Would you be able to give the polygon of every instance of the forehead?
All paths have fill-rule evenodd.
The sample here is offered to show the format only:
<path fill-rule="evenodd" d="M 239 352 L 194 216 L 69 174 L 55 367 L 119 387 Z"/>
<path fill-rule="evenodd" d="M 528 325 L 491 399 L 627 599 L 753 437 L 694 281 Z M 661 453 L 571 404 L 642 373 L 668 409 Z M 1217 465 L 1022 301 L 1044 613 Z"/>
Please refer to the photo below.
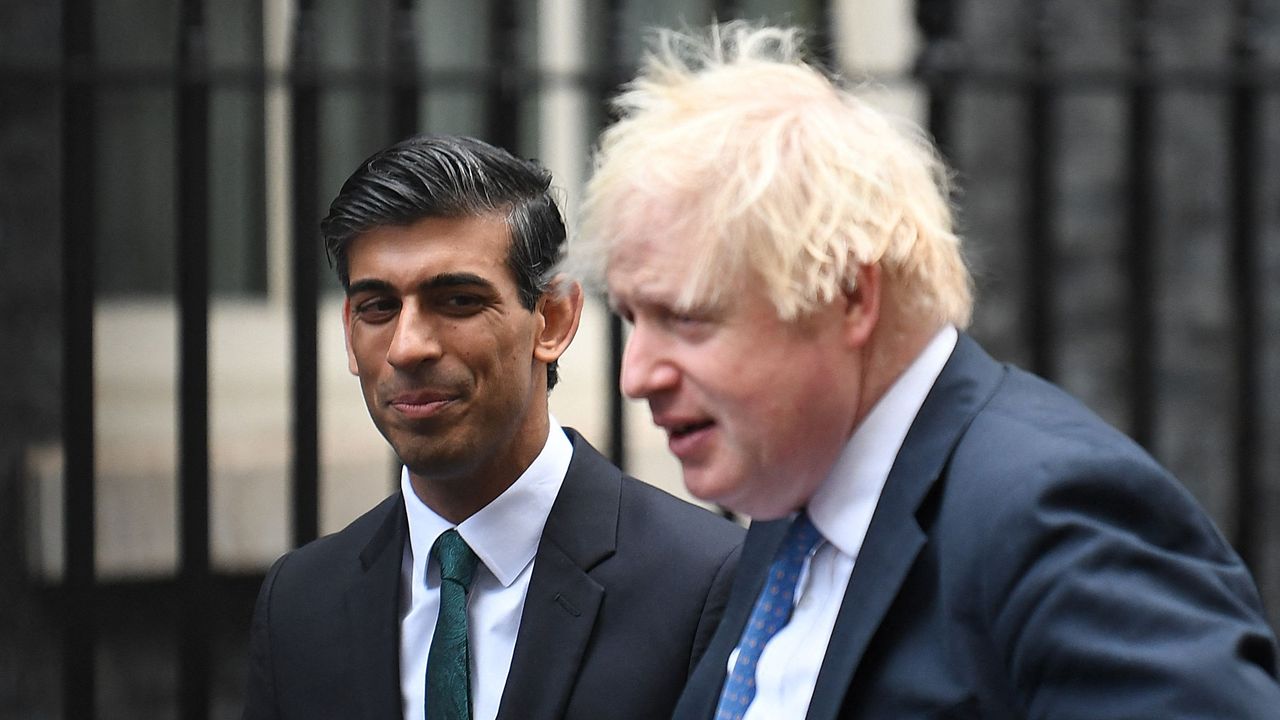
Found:
<path fill-rule="evenodd" d="M 670 233 L 655 232 L 621 238 L 613 243 L 606 258 L 605 279 L 610 297 L 616 301 L 626 301 L 644 299 L 664 299 L 671 302 L 695 281 L 695 251 L 690 243 L 680 241 L 679 237 Z"/>
<path fill-rule="evenodd" d="M 505 218 L 495 215 L 450 218 L 434 217 L 424 218 L 407 225 L 385 225 L 368 230 L 355 238 L 346 250 L 351 281 L 367 277 L 387 280 L 464 269 L 487 276 L 510 277 L 508 263 L 511 236 Z"/>

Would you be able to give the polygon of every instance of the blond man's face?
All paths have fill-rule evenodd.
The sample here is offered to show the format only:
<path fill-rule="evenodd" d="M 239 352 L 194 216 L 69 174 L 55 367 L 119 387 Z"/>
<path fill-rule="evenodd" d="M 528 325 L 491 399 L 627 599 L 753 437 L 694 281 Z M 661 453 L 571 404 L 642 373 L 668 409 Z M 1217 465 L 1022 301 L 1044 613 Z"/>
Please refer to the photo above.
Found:
<path fill-rule="evenodd" d="M 678 301 L 691 273 L 696 240 L 652 226 L 643 234 L 617 241 L 609 254 L 605 275 L 611 305 L 631 325 L 622 366 L 621 389 L 628 397 L 647 400 L 654 422 L 667 433 L 668 447 L 681 463 L 685 483 L 692 495 L 759 519 L 777 518 L 806 504 L 833 464 L 853 429 L 859 375 L 842 343 L 843 314 L 836 304 L 822 307 L 800 321 L 781 321 L 762 284 L 751 277 L 732 278 L 723 300 L 706 306 L 681 307 Z"/>

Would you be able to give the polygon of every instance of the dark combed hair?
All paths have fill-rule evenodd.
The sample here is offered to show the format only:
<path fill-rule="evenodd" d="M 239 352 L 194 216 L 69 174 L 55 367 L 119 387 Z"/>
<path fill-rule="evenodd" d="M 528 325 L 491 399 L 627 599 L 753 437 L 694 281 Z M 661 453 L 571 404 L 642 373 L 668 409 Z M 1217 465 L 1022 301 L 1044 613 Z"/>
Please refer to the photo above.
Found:
<path fill-rule="evenodd" d="M 511 235 L 507 262 L 515 277 L 520 301 L 525 308 L 533 311 L 539 298 L 548 290 L 554 269 L 563 255 L 566 232 L 562 216 L 550 190 L 551 174 L 536 162 L 521 159 L 504 150 L 472 138 L 458 136 L 418 135 L 381 150 L 365 160 L 345 182 L 320 225 L 329 261 L 345 289 L 350 281 L 347 251 L 351 242 L 360 235 L 381 226 L 408 225 L 428 217 L 452 218 L 504 215 Z M 558 379 L 556 364 L 548 365 L 548 390 Z"/>

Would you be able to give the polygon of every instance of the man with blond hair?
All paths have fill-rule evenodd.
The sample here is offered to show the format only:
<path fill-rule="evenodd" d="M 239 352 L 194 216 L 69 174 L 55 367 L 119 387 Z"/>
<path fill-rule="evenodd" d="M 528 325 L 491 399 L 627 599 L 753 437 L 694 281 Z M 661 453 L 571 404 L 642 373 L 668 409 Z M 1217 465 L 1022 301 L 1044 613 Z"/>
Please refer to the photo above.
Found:
<path fill-rule="evenodd" d="M 752 521 L 728 608 L 676 711 L 676 718 L 1275 718 L 1280 710 L 1275 641 L 1248 570 L 1186 491 L 1139 447 L 1049 383 L 992 359 L 963 331 L 971 314 L 971 283 L 952 224 L 945 169 L 921 132 L 891 121 L 804 60 L 797 31 L 730 23 L 700 38 L 666 32 L 616 103 L 619 121 L 605 132 L 584 201 L 582 238 L 572 253 L 579 270 L 605 284 L 613 307 L 631 326 L 621 373 L 622 391 L 647 401 L 694 495 L 750 516 Z"/>

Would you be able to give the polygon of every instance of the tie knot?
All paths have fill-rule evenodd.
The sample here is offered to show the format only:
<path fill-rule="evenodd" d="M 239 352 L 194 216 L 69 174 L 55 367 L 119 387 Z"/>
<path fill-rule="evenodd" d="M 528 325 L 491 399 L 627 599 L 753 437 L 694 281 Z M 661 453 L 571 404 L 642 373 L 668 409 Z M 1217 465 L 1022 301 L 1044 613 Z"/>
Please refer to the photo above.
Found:
<path fill-rule="evenodd" d="M 469 589 L 479 559 L 455 529 L 449 529 L 438 538 L 431 551 L 440 564 L 442 581 L 451 581 L 461 585 L 464 590 Z"/>
<path fill-rule="evenodd" d="M 806 511 L 801 510 L 789 528 L 778 550 L 779 559 L 788 564 L 799 564 L 822 539 L 821 533 L 812 523 Z"/>

